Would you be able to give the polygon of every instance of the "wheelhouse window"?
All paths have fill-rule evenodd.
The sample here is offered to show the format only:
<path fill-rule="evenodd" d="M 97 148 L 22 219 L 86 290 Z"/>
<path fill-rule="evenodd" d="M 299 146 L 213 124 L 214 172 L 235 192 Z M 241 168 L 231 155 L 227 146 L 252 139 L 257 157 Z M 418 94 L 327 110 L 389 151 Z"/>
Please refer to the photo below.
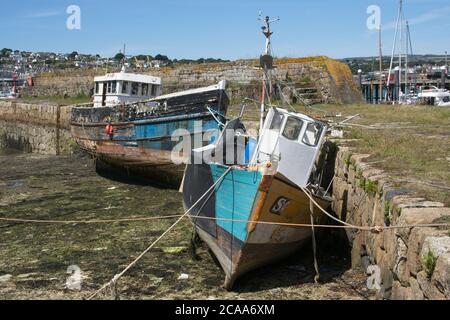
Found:
<path fill-rule="evenodd" d="M 275 112 L 270 126 L 270 130 L 274 130 L 279 131 L 281 128 L 283 121 L 284 117 L 281 113 L 277 112 Z"/>
<path fill-rule="evenodd" d="M 133 82 L 131 86 L 131 95 L 138 95 L 139 91 L 139 83 L 137 83 Z"/>
<path fill-rule="evenodd" d="M 128 87 L 129 83 L 126 81 L 124 81 L 122 85 L 122 94 L 127 94 L 128 92 Z"/>
<path fill-rule="evenodd" d="M 157 90 L 158 86 L 156 85 L 151 85 L 151 96 L 156 96 L 157 94 Z"/>
<path fill-rule="evenodd" d="M 146 83 L 142 84 L 142 96 L 148 96 L 148 93 L 149 89 L 148 84 L 144 84 Z"/>
<path fill-rule="evenodd" d="M 106 89 L 106 91 L 108 94 L 111 93 L 111 82 L 106 82 L 107 91 Z"/>
<path fill-rule="evenodd" d="M 99 86 L 100 88 L 99 83 L 100 82 L 96 82 L 95 85 L 95 93 L 98 94 L 99 92 Z"/>
<path fill-rule="evenodd" d="M 319 142 L 319 140 L 322 134 L 323 127 L 318 123 L 308 123 L 302 142 L 309 146 L 317 146 Z"/>
<path fill-rule="evenodd" d="M 117 81 L 112 81 L 111 84 L 111 93 L 115 94 L 116 92 L 117 94 Z"/>
<path fill-rule="evenodd" d="M 286 124 L 282 134 L 286 138 L 290 140 L 298 140 L 302 128 L 303 122 L 303 121 L 295 117 L 289 117 L 286 122 Z"/>

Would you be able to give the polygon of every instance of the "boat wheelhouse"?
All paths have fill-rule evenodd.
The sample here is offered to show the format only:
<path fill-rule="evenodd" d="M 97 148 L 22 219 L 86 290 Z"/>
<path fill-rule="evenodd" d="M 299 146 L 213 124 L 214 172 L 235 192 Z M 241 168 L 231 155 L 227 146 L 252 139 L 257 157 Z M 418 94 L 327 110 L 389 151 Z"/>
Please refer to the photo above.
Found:
<path fill-rule="evenodd" d="M 219 132 L 224 123 L 229 101 L 226 91 L 226 80 L 210 86 L 161 95 L 161 80 L 156 77 L 127 73 L 123 71 L 95 78 L 95 87 L 94 102 L 73 107 L 71 111 L 71 133 L 80 148 L 86 151 L 95 158 L 97 169 L 112 169 L 127 174 L 132 173 L 149 178 L 160 183 L 179 185 L 184 171 L 184 156 L 172 151 L 180 142 L 189 137 L 193 142 L 197 136 L 202 140 L 205 133 L 213 131 Z M 189 157 L 190 149 L 186 155 Z"/>
<path fill-rule="evenodd" d="M 162 90 L 161 85 L 161 78 L 148 75 L 129 73 L 125 72 L 124 67 L 120 72 L 107 74 L 103 76 L 94 77 L 95 86 L 94 91 L 94 107 L 108 107 L 124 103 L 128 103 L 151 99 L 161 95 Z"/>

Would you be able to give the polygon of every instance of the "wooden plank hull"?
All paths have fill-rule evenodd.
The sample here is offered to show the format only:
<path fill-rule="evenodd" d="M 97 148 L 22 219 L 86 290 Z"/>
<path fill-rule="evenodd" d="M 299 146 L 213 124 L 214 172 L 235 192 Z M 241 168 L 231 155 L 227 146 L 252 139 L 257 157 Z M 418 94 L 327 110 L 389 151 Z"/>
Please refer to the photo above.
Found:
<path fill-rule="evenodd" d="M 311 236 L 311 228 L 286 226 L 281 224 L 310 224 L 310 200 L 300 189 L 291 184 L 278 174 L 274 176 L 255 171 L 234 168 L 225 177 L 214 194 L 192 211 L 192 215 L 204 217 L 209 219 L 192 219 L 198 233 L 202 240 L 206 242 L 219 261 L 226 275 L 224 285 L 226 289 L 231 289 L 236 279 L 240 276 L 259 267 L 275 262 L 289 255 L 301 247 Z M 213 164 L 205 165 L 187 165 L 183 183 L 183 200 L 187 209 L 225 172 L 226 168 Z M 322 216 L 318 209 L 314 207 L 313 216 L 315 221 L 319 222 Z M 326 207 L 330 204 L 320 198 L 315 199 L 322 205 Z M 253 221 L 264 222 L 269 224 L 245 222 L 239 221 Z"/>

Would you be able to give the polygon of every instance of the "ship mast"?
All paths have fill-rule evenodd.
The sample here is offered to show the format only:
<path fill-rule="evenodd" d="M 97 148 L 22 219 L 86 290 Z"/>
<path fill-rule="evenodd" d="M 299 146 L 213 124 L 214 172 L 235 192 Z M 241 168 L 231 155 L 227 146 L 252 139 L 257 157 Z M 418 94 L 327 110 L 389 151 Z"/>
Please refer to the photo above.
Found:
<path fill-rule="evenodd" d="M 380 24 L 379 29 L 379 37 L 378 41 L 379 51 L 379 68 L 380 72 L 379 77 L 379 99 L 378 103 L 380 104 L 382 103 L 383 91 L 383 62 L 382 43 L 382 28 Z"/>
<path fill-rule="evenodd" d="M 265 26 L 262 26 L 262 32 L 266 38 L 264 55 L 260 56 L 260 65 L 263 69 L 263 79 L 261 100 L 260 119 L 260 132 L 262 132 L 264 123 L 265 114 L 266 96 L 268 96 L 267 84 L 270 83 L 269 71 L 273 68 L 273 61 L 271 43 L 271 37 L 273 33 L 270 28 L 270 24 L 274 22 L 279 21 L 279 18 L 271 20 L 269 16 L 266 16 L 264 19 L 260 16 L 258 20 L 264 21 Z"/>
<path fill-rule="evenodd" d="M 395 31 L 394 41 L 393 45 L 388 78 L 387 81 L 387 86 L 389 90 L 391 82 L 391 76 L 393 73 L 393 66 L 397 48 L 398 50 L 398 72 L 396 72 L 398 75 L 398 79 L 395 80 L 398 85 L 396 89 L 397 99 L 399 103 L 406 98 L 407 90 L 408 86 L 408 60 L 409 50 L 412 49 L 410 36 L 409 31 L 409 25 L 405 18 L 404 11 L 404 0 L 399 0 L 399 8 Z M 402 91 L 402 79 L 404 75 L 405 92 L 401 100 L 400 95 Z"/>

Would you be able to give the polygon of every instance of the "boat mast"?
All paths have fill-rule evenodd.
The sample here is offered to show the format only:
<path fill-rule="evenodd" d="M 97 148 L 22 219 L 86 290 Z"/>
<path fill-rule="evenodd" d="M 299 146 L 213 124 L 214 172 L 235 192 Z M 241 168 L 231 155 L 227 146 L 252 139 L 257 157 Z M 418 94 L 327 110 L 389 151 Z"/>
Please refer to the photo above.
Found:
<path fill-rule="evenodd" d="M 398 88 L 398 100 L 399 104 L 401 102 L 400 95 L 402 91 L 402 83 L 401 85 L 402 79 L 402 68 L 403 48 L 403 19 L 402 21 L 403 14 L 403 0 L 400 0 L 400 13 L 399 34 L 399 43 L 400 41 L 399 48 L 399 53 L 398 57 L 399 61 L 398 66 L 398 73 L 399 77 L 398 82 L 399 87 Z"/>
<path fill-rule="evenodd" d="M 414 52 L 412 47 L 411 34 L 410 30 L 409 29 L 409 22 L 407 22 L 406 26 L 406 30 L 408 34 L 408 41 L 406 45 L 409 47 L 409 53 L 411 56 L 411 63 L 414 58 Z M 413 67 L 413 71 L 414 89 L 413 88 L 415 94 L 416 91 L 417 81 L 416 69 L 416 67 L 414 64 Z"/>
<path fill-rule="evenodd" d="M 445 51 L 445 77 L 447 78 L 449 73 L 448 62 L 448 53 L 449 52 Z M 445 88 L 445 83 L 446 79 L 444 82 L 444 90 Z"/>
<path fill-rule="evenodd" d="M 399 0 L 400 2 L 398 14 L 395 31 L 394 40 L 392 48 L 392 51 L 390 64 L 388 78 L 387 83 L 387 87 L 389 90 L 391 79 L 392 71 L 397 44 L 397 39 L 399 31 L 399 27 L 401 23 L 403 12 L 403 0 Z M 398 94 L 400 93 L 400 90 L 397 90 Z M 401 64 L 399 64 L 399 68 L 401 68 Z M 399 76 L 401 72 L 399 69 Z M 400 47 L 401 47 L 401 40 L 400 42 Z M 401 48 L 400 48 L 400 52 L 401 52 Z"/>
<path fill-rule="evenodd" d="M 445 51 L 445 64 L 446 70 L 448 73 L 448 53 L 449 52 Z"/>
<path fill-rule="evenodd" d="M 383 60 L 382 47 L 382 28 L 380 23 L 379 30 L 379 68 L 380 72 L 379 79 L 379 102 L 377 103 L 381 103 L 382 102 L 383 90 L 383 63 L 382 58 Z"/>
<path fill-rule="evenodd" d="M 409 87 L 408 77 L 409 61 L 409 54 L 410 50 L 409 46 L 410 40 L 409 27 L 409 23 L 410 22 L 406 21 L 406 44 L 405 42 L 406 47 L 405 65 L 405 93 L 406 95 L 409 91 L 408 89 Z"/>
<path fill-rule="evenodd" d="M 263 68 L 263 73 L 264 73 L 263 77 L 262 92 L 261 100 L 260 117 L 260 132 L 262 132 L 264 124 L 265 112 L 265 106 L 266 96 L 268 95 L 267 88 L 267 83 L 270 82 L 269 73 L 270 69 L 272 69 L 273 65 L 273 61 L 271 43 L 271 36 L 273 33 L 270 28 L 270 24 L 274 22 L 279 21 L 279 18 L 271 20 L 269 16 L 267 16 L 263 19 L 260 15 L 259 20 L 263 20 L 265 24 L 262 28 L 262 31 L 266 39 L 265 46 L 265 50 L 264 54 L 260 58 L 261 67 Z"/>

